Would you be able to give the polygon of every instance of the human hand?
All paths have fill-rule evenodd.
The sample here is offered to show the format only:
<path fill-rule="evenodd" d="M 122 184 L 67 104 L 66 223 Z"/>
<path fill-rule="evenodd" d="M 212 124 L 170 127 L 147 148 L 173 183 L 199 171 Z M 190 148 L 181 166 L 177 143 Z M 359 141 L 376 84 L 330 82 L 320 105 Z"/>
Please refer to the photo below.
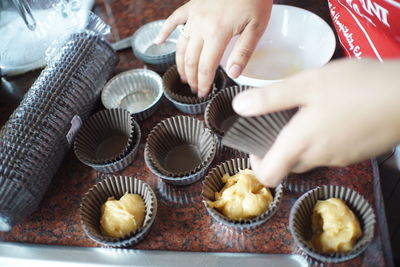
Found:
<path fill-rule="evenodd" d="M 228 75 L 234 78 L 238 77 L 246 65 L 258 42 L 267 25 L 272 5 L 273 0 L 192 0 L 180 7 L 167 19 L 155 41 L 156 44 L 160 44 L 166 40 L 171 32 L 180 24 L 186 23 L 184 27 L 184 34 L 181 34 L 177 44 L 176 53 L 176 62 L 178 71 L 183 82 L 188 82 L 192 89 L 194 94 L 197 92 L 199 97 L 203 97 L 207 95 L 212 85 L 216 70 L 226 47 L 233 36 L 241 34 L 227 62 Z"/>
<path fill-rule="evenodd" d="M 253 116 L 296 107 L 300 109 L 279 134 L 275 142 L 263 159 L 251 155 L 251 164 L 260 182 L 267 186 L 275 187 L 280 181 L 291 172 L 303 172 L 317 166 L 345 166 L 381 154 L 400 142 L 400 78 L 398 72 L 400 65 L 400 60 L 387 61 L 383 64 L 373 60 L 341 60 L 329 64 L 319 69 L 302 72 L 283 81 L 264 88 L 253 89 L 239 94 L 233 101 L 234 110 L 242 116 Z"/>

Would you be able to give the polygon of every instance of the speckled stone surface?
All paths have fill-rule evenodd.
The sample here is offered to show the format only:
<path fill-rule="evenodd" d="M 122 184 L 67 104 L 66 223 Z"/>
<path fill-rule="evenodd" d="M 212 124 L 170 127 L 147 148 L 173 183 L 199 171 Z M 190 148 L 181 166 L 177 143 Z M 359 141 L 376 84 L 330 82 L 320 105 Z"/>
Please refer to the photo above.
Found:
<path fill-rule="evenodd" d="M 214 222 L 201 201 L 201 181 L 186 187 L 175 187 L 164 183 L 150 172 L 144 163 L 143 150 L 146 138 L 149 132 L 160 120 L 180 113 L 164 98 L 158 111 L 152 117 L 141 123 L 142 135 L 140 150 L 135 160 L 129 167 L 117 174 L 134 176 L 147 182 L 156 192 L 159 204 L 156 220 L 149 234 L 143 241 L 136 245 L 132 249 L 166 250 L 185 251 L 272 253 L 298 254 L 306 256 L 296 245 L 288 229 L 288 218 L 291 206 L 301 194 L 298 186 L 308 181 L 309 186 L 320 184 L 333 184 L 349 187 L 357 191 L 367 199 L 375 209 L 378 221 L 376 226 L 374 240 L 362 255 L 337 266 L 383 266 L 389 263 L 385 258 L 388 242 L 385 236 L 386 228 L 379 184 L 374 161 L 367 161 L 345 168 L 318 168 L 304 174 L 291 176 L 288 181 L 295 190 L 285 190 L 283 200 L 277 213 L 265 224 L 253 230 L 237 231 Z M 79 207 L 84 194 L 101 178 L 101 174 L 79 162 L 71 150 L 49 187 L 38 210 L 8 233 L 0 233 L 0 241 L 91 247 L 98 245 L 87 237 L 81 227 L 79 216 Z M 98 0 L 94 10 L 109 23 L 113 26 L 112 40 L 118 40 L 128 36 L 144 23 L 158 19 L 166 18 L 182 2 L 173 0 L 137 1 Z M 4 124 L 17 102 L 11 93 L 0 92 L 2 97 L 0 101 L 0 125 Z M 119 52 L 120 60 L 116 72 L 143 66 L 142 62 L 134 58 L 131 49 Z M 310 9 L 328 20 L 326 1 L 312 0 L 305 5 L 298 1 L 291 1 L 295 5 Z M 214 166 L 228 157 L 224 156 L 214 162 Z M 25 81 L 25 88 L 29 88 L 29 82 Z M 34 76 L 38 73 L 30 73 L 25 76 Z M 312 260 L 308 258 L 309 262 L 315 264 Z M 196 117 L 203 119 L 202 115 Z"/>

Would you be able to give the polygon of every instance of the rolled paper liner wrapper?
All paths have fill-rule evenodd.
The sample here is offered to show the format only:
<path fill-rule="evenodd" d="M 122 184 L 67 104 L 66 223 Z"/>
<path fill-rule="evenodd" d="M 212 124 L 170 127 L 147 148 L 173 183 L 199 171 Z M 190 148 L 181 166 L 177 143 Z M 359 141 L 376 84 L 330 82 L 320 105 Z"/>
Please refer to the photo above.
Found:
<path fill-rule="evenodd" d="M 223 89 L 216 94 L 211 100 L 207 106 L 205 112 L 205 121 L 207 126 L 212 132 L 220 137 L 224 136 L 226 130 L 223 126 L 227 121 L 232 120 L 236 117 L 240 117 L 234 111 L 232 106 L 232 102 L 235 96 L 252 87 L 246 86 L 231 86 Z"/>
<path fill-rule="evenodd" d="M 155 45 L 154 41 L 159 32 L 164 24 L 165 20 L 158 20 L 146 24 L 142 26 L 134 33 L 132 37 L 131 44 L 135 56 L 146 64 L 155 69 L 163 72 L 169 67 L 175 63 L 175 56 L 176 48 L 171 46 L 176 45 L 180 34 L 179 30 L 175 29 L 170 35 L 168 39 L 163 44 L 159 45 Z M 148 50 L 154 50 L 151 52 Z"/>
<path fill-rule="evenodd" d="M 283 189 L 281 184 L 274 188 L 269 188 L 273 196 L 273 199 L 266 211 L 260 215 L 252 219 L 234 220 L 229 218 L 216 209 L 209 206 L 208 201 L 215 201 L 215 192 L 220 192 L 225 184 L 222 181 L 222 177 L 227 173 L 232 176 L 242 170 L 251 168 L 250 163 L 248 158 L 235 158 L 237 159 L 232 159 L 221 164 L 212 169 L 203 181 L 203 189 L 201 194 L 202 196 L 203 202 L 208 212 L 216 221 L 225 225 L 239 229 L 245 229 L 254 228 L 264 223 L 273 216 L 278 209 L 283 195 Z"/>
<path fill-rule="evenodd" d="M 229 147 L 239 150 L 248 154 L 252 154 L 262 158 L 266 154 L 273 144 L 283 127 L 290 121 L 291 117 L 295 114 L 297 109 L 288 110 L 271 113 L 265 115 L 253 117 L 240 117 L 229 129 L 222 138 L 222 144 Z"/>
<path fill-rule="evenodd" d="M 146 165 L 154 175 L 155 175 L 161 179 L 165 182 L 172 185 L 179 186 L 183 186 L 191 184 L 196 182 L 203 178 L 206 174 L 213 160 L 211 159 L 203 168 L 198 171 L 191 174 L 175 177 L 166 175 L 162 173 L 155 167 L 153 162 L 151 160 L 149 154 L 148 148 L 146 145 L 144 153 L 144 157 Z"/>
<path fill-rule="evenodd" d="M 110 75 L 118 60 L 117 56 L 110 46 L 98 35 L 92 32 L 73 33 L 59 49 L 57 54 L 53 57 L 27 92 L 19 105 L 1 130 L 0 145 L 0 150 L 8 153 L 0 153 L 0 195 L 1 231 L 9 231 L 11 227 L 36 210 L 46 190 L 72 143 L 80 124 L 75 121 L 84 121 L 93 108 L 101 88 Z M 15 133 L 15 129 L 22 129 L 27 135 L 19 135 Z M 81 101 L 74 101 L 81 93 L 83 97 Z"/>
<path fill-rule="evenodd" d="M 134 128 L 132 140 L 133 140 L 133 142 L 129 147 L 126 153 L 122 157 L 118 158 L 111 162 L 106 164 L 100 164 L 84 163 L 87 165 L 100 172 L 105 173 L 112 173 L 120 171 L 124 169 L 132 163 L 136 156 L 139 149 L 139 146 L 141 138 L 141 132 L 139 124 L 133 119 L 132 120 L 132 124 Z"/>
<path fill-rule="evenodd" d="M 107 109 L 118 108 L 123 108 L 128 110 L 138 121 L 142 121 L 154 114 L 158 107 L 163 94 L 163 86 L 161 77 L 153 71 L 146 69 L 135 69 L 123 72 L 115 76 L 107 82 L 102 91 L 101 98 L 103 104 Z M 143 101 L 148 102 L 151 100 L 146 107 L 137 109 L 134 105 L 140 105 Z"/>
<path fill-rule="evenodd" d="M 218 69 L 215 76 L 211 91 L 207 96 L 199 98 L 197 95 L 192 93 L 189 85 L 181 82 L 179 74 L 177 70 L 177 65 L 170 67 L 163 76 L 163 81 L 164 93 L 167 98 L 181 104 L 192 105 L 198 104 L 202 104 L 209 101 L 218 91 L 224 87 L 226 83 L 226 79 L 225 75 L 222 71 Z"/>
<path fill-rule="evenodd" d="M 133 120 L 130 113 L 123 109 L 115 109 L 103 110 L 96 113 L 89 118 L 83 125 L 77 134 L 74 146 L 75 153 L 80 161 L 87 165 L 105 165 L 116 161 L 124 157 L 130 150 L 132 144 L 137 140 L 133 140 L 135 128 L 132 122 Z M 118 149 L 120 151 L 115 151 L 114 155 L 107 155 L 106 157 L 97 155 L 98 152 L 104 144 L 112 138 L 119 144 L 114 144 Z M 103 148 L 104 151 L 107 148 Z"/>
<path fill-rule="evenodd" d="M 289 229 L 296 243 L 305 253 L 319 261 L 337 263 L 352 259 L 363 253 L 374 237 L 375 215 L 371 206 L 365 198 L 352 189 L 340 186 L 330 185 L 315 188 L 305 193 L 296 201 L 291 209 L 289 217 Z M 309 242 L 312 236 L 311 224 L 312 212 L 317 200 L 325 200 L 331 198 L 339 198 L 343 200 L 353 212 L 359 220 L 362 231 L 362 235 L 356 243 L 352 250 L 346 253 L 337 253 L 323 254 L 314 249 Z"/>
<path fill-rule="evenodd" d="M 156 216 L 157 210 L 157 201 L 155 193 L 148 184 L 143 181 L 133 177 L 123 176 L 109 176 L 109 177 L 98 183 L 87 192 L 81 203 L 80 210 L 80 215 L 81 223 L 86 234 L 94 241 L 104 246 L 113 247 L 124 247 L 133 245 L 141 241 L 148 234 Z M 143 199 L 145 203 L 146 209 L 145 219 L 141 228 L 121 238 L 116 238 L 103 235 L 100 229 L 101 207 L 107 200 L 110 196 L 116 199 L 120 199 L 126 192 L 133 194 L 139 194 Z"/>
<path fill-rule="evenodd" d="M 214 136 L 204 125 L 204 123 L 198 119 L 186 116 L 175 116 L 164 120 L 159 123 L 153 128 L 148 136 L 146 144 L 148 152 L 148 159 L 157 171 L 164 177 L 185 177 L 190 176 L 210 165 L 216 153 L 216 140 Z M 181 166 L 175 167 L 167 166 L 166 159 L 170 157 L 172 152 L 177 153 L 176 149 L 182 146 L 194 147 L 195 151 L 187 154 L 186 160 L 188 156 L 193 157 L 190 168 L 183 169 Z M 175 163 L 180 160 L 174 160 Z M 181 150 L 179 153 L 183 153 Z"/>

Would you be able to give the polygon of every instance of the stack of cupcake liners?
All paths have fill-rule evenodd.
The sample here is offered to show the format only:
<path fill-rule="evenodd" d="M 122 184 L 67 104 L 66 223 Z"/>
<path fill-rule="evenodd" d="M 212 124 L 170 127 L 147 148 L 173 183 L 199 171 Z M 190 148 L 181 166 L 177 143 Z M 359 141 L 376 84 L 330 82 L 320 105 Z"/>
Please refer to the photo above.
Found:
<path fill-rule="evenodd" d="M 7 231 L 17 222 L 34 211 L 38 206 L 51 180 L 55 174 L 72 143 L 74 136 L 82 121 L 86 119 L 97 101 L 101 88 L 112 72 L 118 60 L 117 56 L 110 46 L 98 35 L 92 32 L 73 33 L 60 48 L 25 95 L 20 104 L 3 127 L 1 131 L 0 140 L 0 194 L 4 200 L 0 204 L 0 230 Z M 24 194 L 34 197 L 29 201 L 19 201 L 20 198 L 25 198 Z"/>

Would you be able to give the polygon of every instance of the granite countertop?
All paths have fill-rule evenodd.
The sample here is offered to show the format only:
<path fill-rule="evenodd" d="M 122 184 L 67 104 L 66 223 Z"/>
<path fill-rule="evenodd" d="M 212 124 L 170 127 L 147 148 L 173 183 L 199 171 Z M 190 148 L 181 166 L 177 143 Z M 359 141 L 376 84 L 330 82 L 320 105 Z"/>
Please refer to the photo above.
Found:
<path fill-rule="evenodd" d="M 278 212 L 265 224 L 253 230 L 237 231 L 214 222 L 201 201 L 201 181 L 186 187 L 176 187 L 166 184 L 151 173 L 144 163 L 143 152 L 146 137 L 150 131 L 160 120 L 180 113 L 164 98 L 160 107 L 154 115 L 140 124 L 142 132 L 141 148 L 134 162 L 127 169 L 115 174 L 133 176 L 145 180 L 156 192 L 159 204 L 156 220 L 148 236 L 132 249 L 208 252 L 237 252 L 287 254 L 299 254 L 307 257 L 296 245 L 288 229 L 288 218 L 290 209 L 295 201 L 303 192 L 301 186 L 307 181 L 307 185 L 328 184 L 340 185 L 356 190 L 368 200 L 376 211 L 377 219 L 374 239 L 365 252 L 358 257 L 338 266 L 383 266 L 391 263 L 387 231 L 376 161 L 367 161 L 344 168 L 318 168 L 304 174 L 288 177 L 292 187 L 284 189 L 284 197 Z M 10 242 L 21 242 L 41 244 L 93 247 L 99 246 L 85 235 L 81 227 L 79 215 L 79 207 L 83 196 L 99 179 L 101 174 L 79 162 L 71 150 L 48 189 L 37 211 L 7 233 L 0 233 L 0 240 Z M 116 41 L 131 35 L 141 25 L 154 20 L 166 18 L 174 9 L 181 5 L 182 1 L 166 0 L 147 1 L 143 0 L 97 0 L 94 11 L 113 27 L 111 40 Z M 39 72 L 33 72 L 9 80 L 18 90 L 0 90 L 0 126 L 5 122 L 30 84 L 29 77 L 36 77 Z M 116 69 L 116 73 L 135 68 L 143 67 L 143 63 L 135 59 L 130 48 L 119 52 L 120 61 Z M 326 1 L 312 0 L 303 5 L 301 1 L 291 1 L 291 4 L 306 8 L 318 14 L 330 22 Z M 202 115 L 194 116 L 203 119 Z M 290 1 L 275 1 L 281 3 Z"/>

